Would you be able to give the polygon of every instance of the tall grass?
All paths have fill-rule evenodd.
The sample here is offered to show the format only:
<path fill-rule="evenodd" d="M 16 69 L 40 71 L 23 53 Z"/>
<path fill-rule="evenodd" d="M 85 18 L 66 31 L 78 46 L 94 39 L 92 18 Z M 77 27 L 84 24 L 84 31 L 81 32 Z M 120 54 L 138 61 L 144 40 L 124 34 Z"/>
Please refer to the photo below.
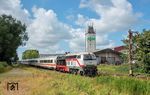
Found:
<path fill-rule="evenodd" d="M 120 74 L 128 74 L 129 72 L 130 64 L 124 64 L 115 66 L 117 65 L 112 65 L 102 64 L 98 66 L 98 69 L 102 72 L 110 73 L 111 75 L 111 73 Z M 139 73 L 143 73 L 142 70 L 142 65 L 140 64 L 132 64 L 132 68 L 134 73 L 136 74 Z"/>
<path fill-rule="evenodd" d="M 21 77 L 16 77 L 16 76 L 12 78 L 3 77 L 1 80 L 9 81 L 9 78 L 12 82 L 12 80 L 16 80 L 19 81 L 19 91 L 26 93 L 23 95 L 149 95 L 150 91 L 150 81 L 148 80 L 143 80 L 130 77 L 118 77 L 106 76 L 88 77 L 70 74 L 62 73 L 57 72 L 49 70 L 45 70 L 36 68 L 36 69 L 28 67 L 24 67 L 23 69 L 22 67 L 20 68 L 24 70 L 23 71 L 29 72 L 32 74 L 29 74 L 24 77 L 21 74 Z M 2 85 L 4 84 L 5 85 L 3 82 Z M 0 87 L 1 89 L 1 84 Z"/>
<path fill-rule="evenodd" d="M 125 92 L 123 93 L 128 93 L 130 95 L 149 95 L 150 91 L 150 81 L 146 81 L 133 78 L 123 77 L 116 77 L 104 76 L 100 76 L 102 77 L 97 77 L 96 79 L 97 83 L 99 83 L 105 85 L 110 86 L 111 89 L 115 89 L 118 93 Z"/>
<path fill-rule="evenodd" d="M 78 76 L 68 74 L 64 74 L 55 72 L 52 72 L 56 75 L 54 75 L 49 72 L 50 76 L 52 76 L 52 80 L 47 79 L 47 84 L 42 84 L 46 86 L 46 89 L 43 90 L 45 91 L 39 91 L 41 92 L 39 95 L 44 92 L 45 92 L 45 94 L 49 93 L 49 95 L 85 95 L 149 95 L 150 91 L 150 81 L 139 80 L 139 79 L 128 77 L 117 77 L 105 76 L 101 76 L 93 78 L 80 76 L 76 75 Z"/>
<path fill-rule="evenodd" d="M 7 71 L 11 69 L 13 67 L 9 66 L 6 62 L 0 62 L 0 73 L 6 72 Z"/>

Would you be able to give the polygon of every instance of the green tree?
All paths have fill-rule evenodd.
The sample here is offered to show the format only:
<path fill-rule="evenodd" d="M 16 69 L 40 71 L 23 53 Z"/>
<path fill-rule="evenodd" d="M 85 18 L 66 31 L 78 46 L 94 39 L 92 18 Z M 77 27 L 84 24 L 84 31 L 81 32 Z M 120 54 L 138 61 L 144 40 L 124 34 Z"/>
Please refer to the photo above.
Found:
<path fill-rule="evenodd" d="M 137 58 L 140 62 L 144 64 L 144 68 L 143 68 L 146 73 L 150 73 L 150 30 L 143 30 L 143 31 L 137 38 L 136 36 L 136 41 L 138 48 L 137 47 L 136 54 Z"/>
<path fill-rule="evenodd" d="M 25 51 L 24 51 L 22 55 L 22 59 L 27 59 L 38 58 L 39 57 L 39 53 L 38 50 L 27 50 Z"/>
<path fill-rule="evenodd" d="M 0 18 L 0 61 L 7 61 L 9 64 L 13 59 L 13 62 L 16 58 L 17 60 L 17 51 L 16 51 L 19 46 L 21 45 L 25 45 L 25 43 L 28 39 L 28 34 L 27 36 L 26 28 L 25 24 L 22 24 L 21 21 L 17 20 L 11 16 L 9 15 L 10 16 L 6 15 L 1 15 Z"/>
<path fill-rule="evenodd" d="M 123 63 L 127 63 L 128 61 L 128 57 L 127 59 L 128 55 L 128 54 L 121 53 L 120 55 L 120 59 L 121 58 Z"/>
<path fill-rule="evenodd" d="M 143 68 L 144 72 L 149 73 L 150 73 L 150 30 L 142 30 L 144 31 L 140 33 L 137 35 L 133 35 L 132 42 L 133 46 L 132 44 L 132 54 L 133 54 L 132 56 L 133 60 L 139 60 L 137 61 L 143 65 L 140 66 L 144 65 Z M 127 48 L 128 48 L 129 42 L 127 39 L 125 40 L 123 40 L 123 41 Z"/>

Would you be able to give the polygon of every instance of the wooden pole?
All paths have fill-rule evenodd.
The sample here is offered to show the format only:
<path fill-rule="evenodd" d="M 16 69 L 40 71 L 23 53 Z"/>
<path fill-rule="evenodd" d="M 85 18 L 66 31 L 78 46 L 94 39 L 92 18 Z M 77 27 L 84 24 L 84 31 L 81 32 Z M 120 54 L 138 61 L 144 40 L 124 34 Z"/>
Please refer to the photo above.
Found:
<path fill-rule="evenodd" d="M 132 32 L 130 28 L 128 32 L 129 34 L 129 65 L 130 63 L 129 74 L 131 76 L 133 76 L 132 63 Z"/>

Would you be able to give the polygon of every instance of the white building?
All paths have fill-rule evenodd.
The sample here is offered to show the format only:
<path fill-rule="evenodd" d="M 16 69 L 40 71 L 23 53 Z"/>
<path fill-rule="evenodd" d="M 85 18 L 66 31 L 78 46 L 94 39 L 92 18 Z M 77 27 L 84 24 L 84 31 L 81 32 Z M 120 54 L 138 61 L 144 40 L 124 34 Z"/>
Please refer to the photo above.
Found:
<path fill-rule="evenodd" d="M 94 30 L 93 26 L 88 26 L 88 29 L 86 33 L 85 34 L 85 42 L 86 50 L 87 52 L 91 52 L 96 50 L 96 34 Z"/>
<path fill-rule="evenodd" d="M 120 52 L 113 50 L 109 48 L 105 48 L 107 49 L 97 50 L 93 52 L 96 56 L 98 60 L 98 64 L 114 64 L 118 65 L 122 63 L 122 60 L 120 56 L 122 54 Z"/>

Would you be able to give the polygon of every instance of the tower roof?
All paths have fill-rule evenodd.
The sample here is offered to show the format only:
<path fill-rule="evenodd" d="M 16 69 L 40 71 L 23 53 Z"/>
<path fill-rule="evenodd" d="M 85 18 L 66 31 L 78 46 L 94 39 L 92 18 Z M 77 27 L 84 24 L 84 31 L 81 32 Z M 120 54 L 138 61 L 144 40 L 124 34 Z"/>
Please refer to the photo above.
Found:
<path fill-rule="evenodd" d="M 92 33 L 90 34 L 94 33 L 95 35 L 95 32 L 93 26 L 88 26 L 88 30 L 87 33 Z"/>

